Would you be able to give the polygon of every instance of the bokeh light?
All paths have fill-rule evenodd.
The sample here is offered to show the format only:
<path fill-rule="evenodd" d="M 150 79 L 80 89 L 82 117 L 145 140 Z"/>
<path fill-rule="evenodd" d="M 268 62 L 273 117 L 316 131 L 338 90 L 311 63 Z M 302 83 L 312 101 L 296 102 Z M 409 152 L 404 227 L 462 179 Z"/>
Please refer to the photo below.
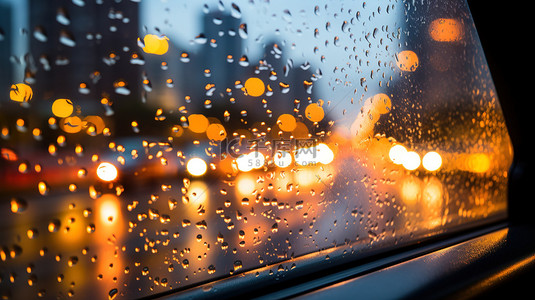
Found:
<path fill-rule="evenodd" d="M 147 34 L 144 38 L 143 40 L 144 44 L 143 51 L 150 54 L 162 55 L 166 53 L 169 49 L 169 45 L 168 38 L 164 36 L 159 36 L 152 34 Z"/>
<path fill-rule="evenodd" d="M 397 144 L 392 147 L 389 152 L 389 157 L 392 162 L 399 165 L 403 163 L 404 159 L 405 154 L 406 156 L 407 150 L 403 145 Z"/>
<path fill-rule="evenodd" d="M 324 118 L 325 114 L 324 110 L 320 105 L 316 103 L 312 103 L 307 106 L 305 110 L 305 114 L 306 118 L 313 122 L 319 122 Z"/>
<path fill-rule="evenodd" d="M 114 181 L 118 176 L 118 171 L 116 167 L 112 164 L 108 162 L 101 162 L 97 168 L 96 173 L 98 177 L 99 178 L 104 181 L 108 182 L 110 181 Z"/>
<path fill-rule="evenodd" d="M 258 97 L 264 94 L 265 90 L 265 86 L 263 81 L 260 79 L 255 77 L 251 77 L 245 81 L 244 87 L 247 94 L 253 97 Z"/>
<path fill-rule="evenodd" d="M 29 85 L 22 83 L 18 83 L 20 84 L 15 84 L 11 86 L 10 95 L 10 99 L 16 102 L 28 102 L 32 99 L 33 95 L 33 91 L 32 89 Z"/>
<path fill-rule="evenodd" d="M 415 170 L 419 167 L 421 162 L 420 157 L 417 152 L 412 151 L 408 151 L 404 156 L 402 165 L 408 170 Z"/>
<path fill-rule="evenodd" d="M 69 116 L 73 113 L 74 109 L 74 107 L 72 101 L 68 99 L 58 99 L 53 102 L 52 107 L 52 113 L 56 116 L 62 118 L 68 117 Z"/>
<path fill-rule="evenodd" d="M 290 132 L 294 130 L 295 129 L 297 125 L 295 117 L 289 114 L 281 114 L 277 120 L 277 124 L 282 131 Z"/>
<path fill-rule="evenodd" d="M 222 124 L 214 123 L 208 126 L 206 130 L 206 134 L 208 138 L 208 139 L 216 141 L 221 141 L 225 139 L 227 135 L 225 128 Z"/>
<path fill-rule="evenodd" d="M 463 37 L 463 25 L 458 20 L 449 18 L 439 18 L 434 20 L 433 20 L 429 26 L 429 33 L 431 37 L 434 41 L 441 42 L 453 42 L 461 40 Z"/>
<path fill-rule="evenodd" d="M 401 71 L 412 72 L 416 71 L 419 66 L 419 59 L 417 54 L 413 51 L 409 50 L 405 50 L 398 53 L 396 57 L 397 57 L 396 61 L 398 67 Z"/>
<path fill-rule="evenodd" d="M 425 154 L 422 159 L 422 164 L 425 169 L 429 171 L 435 171 L 439 169 L 441 167 L 442 163 L 442 158 L 439 153 L 432 151 Z"/>
<path fill-rule="evenodd" d="M 205 132 L 210 124 L 209 121 L 204 115 L 200 114 L 193 114 L 188 117 L 189 128 L 192 132 L 199 133 L 201 133 Z"/>
<path fill-rule="evenodd" d="M 201 176 L 205 174 L 208 168 L 206 163 L 203 159 L 195 157 L 196 158 L 193 158 L 188 161 L 186 166 L 187 170 L 191 175 L 196 176 Z"/>

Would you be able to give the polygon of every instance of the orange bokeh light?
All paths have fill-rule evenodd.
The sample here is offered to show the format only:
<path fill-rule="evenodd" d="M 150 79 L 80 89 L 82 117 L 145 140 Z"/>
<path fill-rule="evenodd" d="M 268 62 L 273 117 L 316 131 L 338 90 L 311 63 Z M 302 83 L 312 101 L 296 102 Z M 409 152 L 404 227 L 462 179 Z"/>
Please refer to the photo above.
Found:
<path fill-rule="evenodd" d="M 440 18 L 431 22 L 429 29 L 429 33 L 432 39 L 439 42 L 453 42 L 458 41 L 462 39 L 464 34 L 462 24 L 458 20 L 446 18 Z"/>

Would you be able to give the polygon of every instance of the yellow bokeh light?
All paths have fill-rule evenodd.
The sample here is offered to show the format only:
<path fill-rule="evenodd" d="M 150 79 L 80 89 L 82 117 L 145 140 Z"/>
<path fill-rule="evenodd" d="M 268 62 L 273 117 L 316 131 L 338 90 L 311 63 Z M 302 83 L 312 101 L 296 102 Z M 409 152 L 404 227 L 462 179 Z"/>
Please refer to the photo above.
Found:
<path fill-rule="evenodd" d="M 312 103 L 307 106 L 305 110 L 305 114 L 306 118 L 313 122 L 317 122 L 321 121 L 324 117 L 325 113 L 323 108 L 318 104 L 316 103 Z"/>
<path fill-rule="evenodd" d="M 248 95 L 255 97 L 261 96 L 265 91 L 265 87 L 264 83 L 261 79 L 253 77 L 247 79 L 244 85 L 244 87 Z"/>
<path fill-rule="evenodd" d="M 118 176 L 118 171 L 116 167 L 112 164 L 108 162 L 102 162 L 97 168 L 96 173 L 97 175 L 101 180 L 109 182 L 110 181 L 114 181 Z"/>
<path fill-rule="evenodd" d="M 208 139 L 216 141 L 221 141 L 225 139 L 227 135 L 225 128 L 222 124 L 214 123 L 208 126 L 206 130 L 206 134 L 208 138 Z"/>
<path fill-rule="evenodd" d="M 28 164 L 24 162 L 23 162 L 21 163 L 20 163 L 18 167 L 18 171 L 21 173 L 27 173 L 29 168 Z"/>
<path fill-rule="evenodd" d="M 161 37 L 153 34 L 147 34 L 144 38 L 144 44 L 143 51 L 150 54 L 162 55 L 166 53 L 168 51 L 169 47 L 168 38 L 164 36 Z"/>
<path fill-rule="evenodd" d="M 441 167 L 442 163 L 442 158 L 439 153 L 432 151 L 427 153 L 426 153 L 422 159 L 422 164 L 425 169 L 429 171 L 435 171 L 439 169 Z"/>
<path fill-rule="evenodd" d="M 282 131 L 290 132 L 294 130 L 296 128 L 297 124 L 295 117 L 289 114 L 281 114 L 277 120 L 277 124 Z"/>
<path fill-rule="evenodd" d="M 22 119 L 17 119 L 16 121 L 16 125 L 19 127 L 24 127 L 25 125 L 25 121 Z"/>
<path fill-rule="evenodd" d="M 187 170 L 191 175 L 196 176 L 201 176 L 205 174 L 207 170 L 207 165 L 206 163 L 203 159 L 199 158 L 193 158 L 188 161 L 186 166 Z"/>
<path fill-rule="evenodd" d="M 467 165 L 469 169 L 470 170 L 477 173 L 483 173 L 489 170 L 491 165 L 491 162 L 488 155 L 484 153 L 474 153 L 476 154 L 471 154 L 468 158 Z"/>
<path fill-rule="evenodd" d="M 120 210 L 119 203 L 115 197 L 111 196 L 110 198 L 103 198 L 99 203 L 97 209 L 97 213 L 100 217 L 101 223 L 105 225 L 107 224 L 110 225 L 117 221 L 119 216 Z"/>
<path fill-rule="evenodd" d="M 293 137 L 297 139 L 302 139 L 300 138 L 306 139 L 304 138 L 309 138 L 309 132 L 308 128 L 305 124 L 301 122 L 297 122 L 296 127 L 292 132 Z"/>
<path fill-rule="evenodd" d="M 321 143 L 317 145 L 315 150 L 316 150 L 317 159 L 320 163 L 324 164 L 328 164 L 332 162 L 334 159 L 334 154 L 332 150 L 326 144 L 322 143 Z"/>
<path fill-rule="evenodd" d="M 200 114 L 193 114 L 188 117 L 189 128 L 192 132 L 198 133 L 202 133 L 206 131 L 209 125 L 209 121 L 204 115 Z"/>
<path fill-rule="evenodd" d="M 10 95 L 10 99 L 17 102 L 27 102 L 31 100 L 33 96 L 33 92 L 30 86 L 26 84 L 22 83 L 18 83 L 20 84 L 15 84 L 11 86 Z"/>
<path fill-rule="evenodd" d="M 68 99 L 56 99 L 52 105 L 52 111 L 54 115 L 61 118 L 65 118 L 69 116 L 73 113 L 74 109 L 73 103 Z"/>
<path fill-rule="evenodd" d="M 95 133 L 98 134 L 102 133 L 105 127 L 105 124 L 103 119 L 99 116 L 93 115 L 89 115 L 91 116 L 87 116 L 83 119 L 84 123 L 83 125 L 86 127 L 94 127 Z"/>
<path fill-rule="evenodd" d="M 426 178 L 424 187 L 423 187 L 421 196 L 423 201 L 428 205 L 433 206 L 440 204 L 444 196 L 443 187 L 442 183 L 435 176 L 430 178 Z"/>
<path fill-rule="evenodd" d="M 398 144 L 399 145 L 395 145 L 390 149 L 389 153 L 389 157 L 392 162 L 399 165 L 403 163 L 404 159 L 404 157 L 406 154 L 407 153 L 407 149 L 403 146 Z"/>
<path fill-rule="evenodd" d="M 396 58 L 397 65 L 400 70 L 410 72 L 414 72 L 419 66 L 419 62 L 418 55 L 413 51 L 409 50 L 405 50 L 398 53 Z"/>
<path fill-rule="evenodd" d="M 409 205 L 412 205 L 419 201 L 421 197 L 422 187 L 422 183 L 420 179 L 414 176 L 409 177 L 404 179 L 401 185 L 401 196 L 404 202 Z"/>
<path fill-rule="evenodd" d="M 421 162 L 420 157 L 416 152 L 412 151 L 409 151 L 404 155 L 402 164 L 408 171 L 415 170 L 419 167 Z"/>
<path fill-rule="evenodd" d="M 62 130 L 67 133 L 75 133 L 79 132 L 82 128 L 83 123 L 81 119 L 77 116 L 73 116 L 71 117 L 67 117 L 61 120 L 59 125 Z"/>
<path fill-rule="evenodd" d="M 12 150 L 8 148 L 2 148 L 0 149 L 1 155 L 1 157 L 6 160 L 11 161 L 15 161 L 18 159 L 18 155 Z"/>
<path fill-rule="evenodd" d="M 391 100 L 389 96 L 383 93 L 379 93 L 375 95 L 370 100 L 374 110 L 378 112 L 380 114 L 386 114 L 390 112 L 392 107 L 392 105 Z"/>

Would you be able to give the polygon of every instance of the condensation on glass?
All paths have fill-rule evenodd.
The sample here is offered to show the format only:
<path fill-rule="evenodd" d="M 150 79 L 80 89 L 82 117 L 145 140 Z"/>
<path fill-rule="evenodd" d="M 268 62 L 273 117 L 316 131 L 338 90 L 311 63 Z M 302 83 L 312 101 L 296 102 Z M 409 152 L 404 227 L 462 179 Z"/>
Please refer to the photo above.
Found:
<path fill-rule="evenodd" d="M 506 185 L 512 150 L 494 86 L 465 1 L 428 2 L 400 1 L 327 1 L 312 3 L 300 1 L 82 1 L 0 0 L 0 228 L 0 291 L 5 298 L 135 298 L 188 287 L 243 273 L 282 279 L 285 273 L 298 272 L 302 256 L 338 248 L 355 258 L 501 219 L 506 215 Z"/>

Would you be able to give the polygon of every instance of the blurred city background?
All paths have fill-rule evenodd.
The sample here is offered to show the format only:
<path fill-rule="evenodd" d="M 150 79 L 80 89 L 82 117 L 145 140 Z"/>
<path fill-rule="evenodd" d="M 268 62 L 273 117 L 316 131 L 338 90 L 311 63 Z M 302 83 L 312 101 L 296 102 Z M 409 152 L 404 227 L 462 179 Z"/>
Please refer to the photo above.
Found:
<path fill-rule="evenodd" d="M 443 7 L 422 3 L 340 3 L 312 4 L 255 1 L 166 1 L 0 0 L 0 205 L 0 291 L 5 298 L 136 298 L 185 289 L 240 273 L 251 276 L 251 282 L 277 280 L 299 270 L 298 258 L 320 251 L 359 258 L 435 236 L 504 217 L 506 208 L 505 191 L 512 150 L 494 88 L 468 9 L 462 0 Z"/>

